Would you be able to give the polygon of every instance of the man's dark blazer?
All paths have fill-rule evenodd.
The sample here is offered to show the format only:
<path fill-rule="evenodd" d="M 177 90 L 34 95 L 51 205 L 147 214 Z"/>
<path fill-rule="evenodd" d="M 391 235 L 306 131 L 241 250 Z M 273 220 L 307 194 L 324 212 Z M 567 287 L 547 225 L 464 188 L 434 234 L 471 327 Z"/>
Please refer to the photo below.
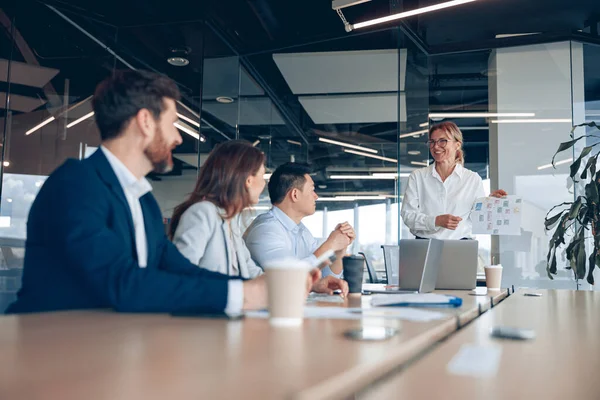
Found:
<path fill-rule="evenodd" d="M 45 182 L 31 208 L 27 225 L 27 235 L 22 287 L 15 302 L 7 309 L 7 313 L 19 313 L 74 309 L 111 308 L 124 312 L 164 312 L 189 310 L 212 312 L 223 312 L 227 303 L 229 277 L 202 269 L 189 262 L 166 237 L 160 209 L 151 192 L 140 198 L 148 245 L 148 267 L 140 268 L 138 264 L 132 215 L 123 190 L 104 153 L 99 149 L 86 160 L 67 160 Z"/>

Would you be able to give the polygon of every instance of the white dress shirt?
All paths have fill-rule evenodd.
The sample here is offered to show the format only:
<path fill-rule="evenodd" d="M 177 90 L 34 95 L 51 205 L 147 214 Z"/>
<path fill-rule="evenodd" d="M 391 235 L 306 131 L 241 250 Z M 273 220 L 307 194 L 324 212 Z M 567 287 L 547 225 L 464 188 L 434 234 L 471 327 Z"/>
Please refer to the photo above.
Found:
<path fill-rule="evenodd" d="M 297 224 L 284 212 L 275 205 L 271 210 L 258 216 L 247 229 L 243 236 L 253 260 L 261 267 L 272 260 L 288 258 L 292 256 L 307 262 L 312 265 L 316 262 L 317 258 L 313 253 L 317 250 L 320 245 L 303 223 Z M 340 278 L 342 274 L 336 274 L 327 266 L 322 269 L 322 277 L 330 275 Z"/>
<path fill-rule="evenodd" d="M 409 176 L 402 204 L 401 215 L 405 224 L 410 230 L 413 235 L 426 238 L 447 239 L 455 239 L 470 238 L 472 234 L 472 225 L 469 215 L 471 209 L 476 199 L 485 196 L 481 177 L 476 173 L 464 168 L 461 164 L 457 164 L 451 175 L 443 182 L 435 167 L 435 163 L 427 167 L 415 170 Z M 455 231 L 435 226 L 436 216 L 449 214 L 463 218 Z"/>
<path fill-rule="evenodd" d="M 104 147 L 100 146 L 101 152 L 102 150 L 112 168 L 122 188 L 128 203 L 132 217 L 135 235 L 136 250 L 138 257 L 138 264 L 140 268 L 145 268 L 147 265 L 148 252 L 147 247 L 147 241 L 143 213 L 139 199 L 143 196 L 151 191 L 152 187 L 146 178 L 137 179 L 133 174 L 117 157 Z M 241 280 L 230 280 L 228 283 L 228 297 L 225 312 L 229 314 L 237 314 L 241 312 L 243 305 L 243 284 Z"/>

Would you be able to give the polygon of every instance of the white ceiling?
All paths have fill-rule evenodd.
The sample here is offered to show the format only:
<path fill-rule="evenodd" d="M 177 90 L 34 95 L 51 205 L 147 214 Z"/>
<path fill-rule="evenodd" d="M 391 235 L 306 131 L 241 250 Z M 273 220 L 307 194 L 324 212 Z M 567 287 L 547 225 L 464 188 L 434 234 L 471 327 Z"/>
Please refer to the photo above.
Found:
<path fill-rule="evenodd" d="M 298 99 L 315 124 L 356 123 L 373 123 L 407 121 L 406 108 L 406 99 L 404 93 L 400 93 L 400 97 L 395 93 L 382 93 L 378 94 L 361 95 L 359 94 L 336 95 L 302 96 Z M 400 101 L 400 118 L 398 118 L 398 101 Z"/>
<path fill-rule="evenodd" d="M 299 101 L 315 124 L 356 123 L 372 123 L 406 121 L 406 108 L 404 92 L 407 50 L 402 48 L 381 50 L 274 54 L 273 58 L 293 93 L 299 95 Z M 398 101 L 400 101 L 401 116 L 398 116 Z"/>
<path fill-rule="evenodd" d="M 330 52 L 273 54 L 273 58 L 280 71 L 294 94 L 322 94 L 345 93 L 389 92 L 403 91 L 405 86 L 406 59 L 407 55 L 406 49 L 387 49 L 385 50 L 374 50 Z M 399 58 L 401 67 L 400 80 L 400 89 L 398 85 Z"/>

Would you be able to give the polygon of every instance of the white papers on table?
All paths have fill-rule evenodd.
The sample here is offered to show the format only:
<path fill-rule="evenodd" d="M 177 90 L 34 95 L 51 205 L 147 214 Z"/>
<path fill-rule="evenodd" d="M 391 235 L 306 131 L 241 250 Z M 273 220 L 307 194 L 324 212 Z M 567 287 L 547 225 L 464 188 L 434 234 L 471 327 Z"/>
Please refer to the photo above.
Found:
<path fill-rule="evenodd" d="M 420 322 L 427 322 L 445 318 L 447 315 L 439 312 L 402 307 L 370 308 L 365 309 L 361 308 L 331 307 L 325 307 L 305 306 L 304 318 L 317 319 L 347 319 L 356 320 L 372 318 L 382 318 L 399 319 Z M 255 318 L 268 318 L 268 310 L 260 310 L 258 311 L 249 311 L 245 313 L 246 317 Z"/>
<path fill-rule="evenodd" d="M 472 230 L 474 234 L 513 235 L 520 235 L 521 231 L 522 198 L 513 195 L 502 198 L 489 197 L 476 199 L 471 211 L 470 216 L 472 224 Z"/>
<path fill-rule="evenodd" d="M 501 357 L 502 350 L 500 346 L 494 345 L 486 345 L 464 344 L 447 365 L 447 371 L 452 374 L 457 375 L 481 378 L 492 377 L 497 373 Z"/>
<path fill-rule="evenodd" d="M 434 306 L 449 305 L 447 306 L 453 305 L 453 302 L 457 297 L 431 293 L 412 294 L 380 294 L 372 296 L 371 304 L 373 307 L 399 305 L 420 305 L 425 306 L 429 305 Z"/>
<path fill-rule="evenodd" d="M 310 293 L 307 299 L 307 304 L 320 303 L 318 302 L 333 303 L 344 303 L 344 299 L 341 296 L 337 295 L 330 295 L 318 293 Z"/>

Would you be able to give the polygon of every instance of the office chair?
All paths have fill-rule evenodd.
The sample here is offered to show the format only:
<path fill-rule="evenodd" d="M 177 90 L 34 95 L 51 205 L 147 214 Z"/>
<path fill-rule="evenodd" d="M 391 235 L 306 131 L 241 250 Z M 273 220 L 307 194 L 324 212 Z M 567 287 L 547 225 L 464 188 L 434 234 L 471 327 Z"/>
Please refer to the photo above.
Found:
<path fill-rule="evenodd" d="M 366 267 L 367 265 L 367 270 L 369 277 L 369 283 L 385 283 L 384 281 L 379 279 L 377 275 L 377 273 L 375 269 L 371 264 L 368 258 L 364 252 L 358 252 L 358 254 L 362 255 L 365 261 Z"/>

